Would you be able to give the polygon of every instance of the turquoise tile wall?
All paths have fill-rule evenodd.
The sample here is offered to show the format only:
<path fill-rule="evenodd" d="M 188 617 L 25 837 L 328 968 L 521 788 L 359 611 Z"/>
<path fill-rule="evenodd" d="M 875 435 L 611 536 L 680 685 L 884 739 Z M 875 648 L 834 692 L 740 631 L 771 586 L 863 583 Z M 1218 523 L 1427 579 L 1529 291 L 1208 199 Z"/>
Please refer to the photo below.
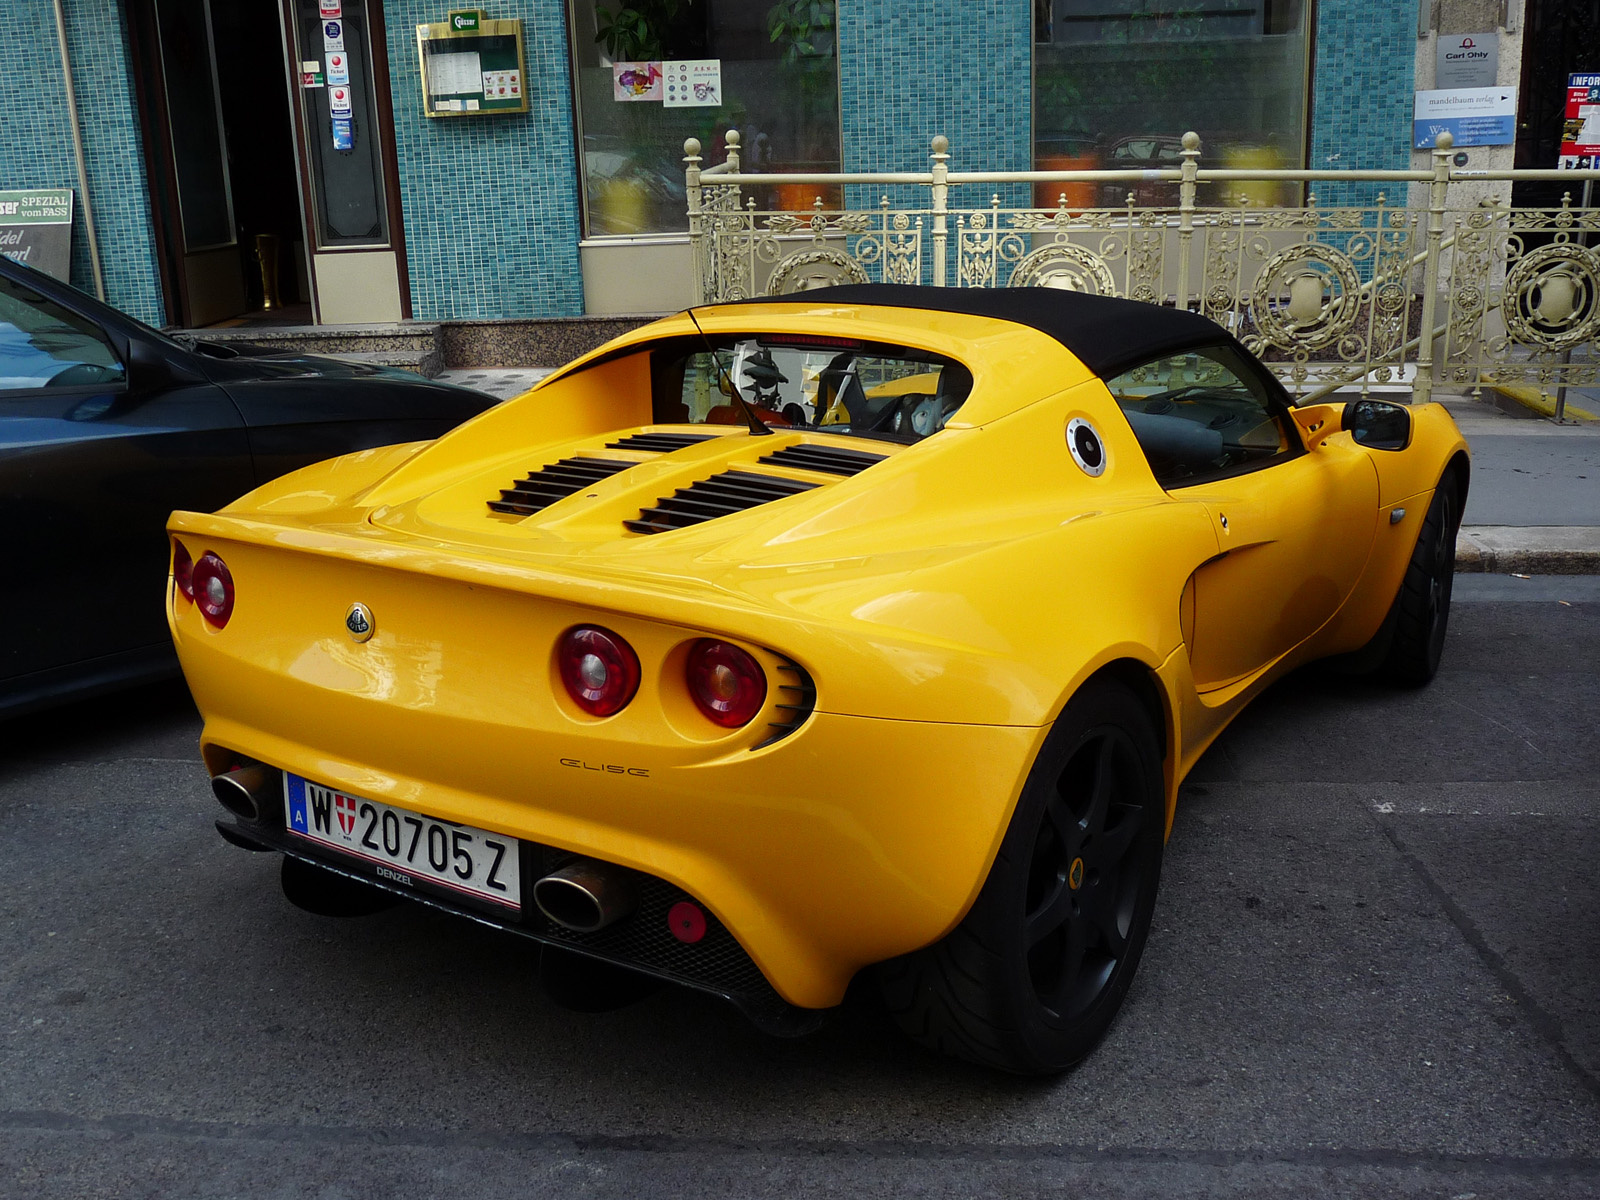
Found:
<path fill-rule="evenodd" d="M 385 7 L 397 149 L 414 318 L 425 320 L 579 315 L 584 309 L 578 254 L 580 231 L 565 0 L 521 0 L 516 4 L 487 4 L 490 18 L 517 16 L 523 19 L 530 108 L 528 114 L 429 119 L 423 115 L 415 25 L 443 20 L 448 6 L 435 0 L 386 0 Z"/>
<path fill-rule="evenodd" d="M 109 303 L 158 326 L 165 321 L 152 240 L 146 174 L 132 89 L 123 6 L 115 0 L 65 0 L 65 12 L 73 76 L 83 132 L 92 206 Z M 0 53 L 0 188 L 71 188 L 75 195 L 71 283 L 92 294 L 94 283 L 66 103 L 53 6 L 43 0 L 30 3 L 7 2 Z"/>
<path fill-rule="evenodd" d="M 1322 0 L 1317 4 L 1308 167 L 1335 169 L 1409 169 L 1417 18 L 1415 5 L 1366 0 Z M 1312 188 L 1319 205 L 1372 204 L 1383 185 L 1322 183 Z M 1390 202 L 1403 202 L 1404 186 L 1386 188 Z"/>
<path fill-rule="evenodd" d="M 572 315 L 582 311 L 577 178 L 563 0 L 529 0 L 519 7 L 528 40 L 530 114 L 430 121 L 421 114 L 414 25 L 442 16 L 433 0 L 390 0 L 385 7 L 413 309 L 419 319 Z M 928 138 L 941 131 L 951 138 L 956 169 L 1027 169 L 1031 153 L 1031 33 L 1029 5 L 1023 0 L 928 0 L 910 20 L 903 6 L 884 0 L 839 0 L 841 112 L 846 170 L 921 170 L 928 165 Z M 145 320 L 163 320 L 123 15 L 117 0 L 66 0 L 71 48 L 109 300 Z M 1313 166 L 1402 167 L 1408 165 L 1415 16 L 1410 8 L 1364 0 L 1322 0 L 1317 9 L 1309 163 Z M 51 8 L 44 3 L 13 6 L 0 47 L 0 187 L 73 186 L 77 183 L 65 106 L 57 101 L 61 77 Z M 73 283 L 93 288 L 80 202 L 74 228 Z M 1323 204 L 1370 202 L 1377 187 L 1323 185 L 1315 190 Z M 956 204 L 982 204 L 992 188 L 972 188 Z M 873 205 L 878 197 L 852 188 L 851 205 Z M 1004 202 L 1026 202 L 1020 188 Z"/>
<path fill-rule="evenodd" d="M 951 139 L 953 170 L 1027 170 L 1031 164 L 1031 7 L 1028 0 L 928 0 L 912 9 L 894 0 L 839 0 L 838 9 L 844 171 L 919 171 L 929 169 L 930 137 L 941 133 Z M 984 204 L 995 188 L 968 188 L 951 198 L 952 205 Z M 896 202 L 926 204 L 926 189 L 908 189 L 890 196 Z M 878 196 L 856 187 L 849 198 L 852 206 L 877 204 Z M 1026 202 L 1026 188 L 1002 195 L 1003 202 Z"/>

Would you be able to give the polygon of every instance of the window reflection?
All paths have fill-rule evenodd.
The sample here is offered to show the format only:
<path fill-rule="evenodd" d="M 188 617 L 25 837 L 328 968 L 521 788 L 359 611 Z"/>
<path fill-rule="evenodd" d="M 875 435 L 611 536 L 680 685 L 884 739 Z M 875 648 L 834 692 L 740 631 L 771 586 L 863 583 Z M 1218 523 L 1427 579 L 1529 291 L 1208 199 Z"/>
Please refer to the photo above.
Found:
<path fill-rule="evenodd" d="M 1183 5 L 1147 0 L 1035 0 L 1035 165 L 1040 169 L 1143 169 L 1176 167 L 1181 160 L 1181 134 L 1192 129 L 1202 136 L 1201 165 L 1245 169 L 1296 167 L 1304 163 L 1308 24 L 1305 0 L 1210 0 L 1204 5 Z M 1122 205 L 1131 191 L 1141 206 L 1176 206 L 1177 185 L 1153 181 L 1139 184 L 1074 185 L 1067 206 Z M 1241 194 L 1252 204 L 1297 203 L 1297 185 L 1253 182 L 1200 189 L 1200 204 L 1238 203 Z M 1041 202 L 1054 206 L 1059 185 L 1041 185 L 1050 195 Z"/>
<path fill-rule="evenodd" d="M 835 0 L 574 0 L 570 0 L 587 236 L 603 236 L 685 231 L 687 226 L 681 146 L 689 136 L 701 140 L 706 167 L 724 161 L 724 136 L 731 127 L 741 133 L 741 167 L 748 172 L 837 172 L 841 160 Z M 744 194 L 761 208 L 808 208 L 819 193 L 827 206 L 841 199 L 830 189 L 783 184 L 772 188 L 746 188 Z M 663 64 L 681 60 L 716 61 L 718 75 L 688 80 L 695 104 L 680 107 L 667 103 Z"/>

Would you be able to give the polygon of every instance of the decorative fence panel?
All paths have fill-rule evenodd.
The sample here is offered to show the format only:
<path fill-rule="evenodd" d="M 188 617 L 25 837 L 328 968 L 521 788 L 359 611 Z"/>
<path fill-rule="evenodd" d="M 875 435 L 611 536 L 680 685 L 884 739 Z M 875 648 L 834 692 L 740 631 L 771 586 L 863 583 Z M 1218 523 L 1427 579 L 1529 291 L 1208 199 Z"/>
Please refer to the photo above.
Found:
<path fill-rule="evenodd" d="M 1181 168 L 1143 171 L 959 172 L 950 170 L 948 140 L 934 137 L 928 173 L 777 175 L 740 173 L 738 131 L 728 132 L 725 163 L 702 169 L 699 142 L 684 144 L 690 232 L 701 302 L 783 294 L 841 282 L 928 283 L 956 287 L 1053 286 L 1189 307 L 1228 327 L 1305 401 L 1348 385 L 1407 384 L 1420 403 L 1440 384 L 1477 389 L 1487 383 L 1530 382 L 1555 395 L 1559 418 L 1566 387 L 1600 381 L 1600 252 L 1587 244 L 1600 230 L 1600 213 L 1582 209 L 1517 209 L 1500 202 L 1452 207 L 1452 183 L 1530 180 L 1592 181 L 1600 171 L 1464 171 L 1453 168 L 1450 135 L 1441 136 L 1430 171 L 1205 170 L 1198 167 L 1199 138 L 1186 134 Z M 813 184 L 842 195 L 841 185 L 928 190 L 926 206 L 853 209 L 814 207 L 800 212 L 759 209 L 747 191 L 783 183 Z M 1056 207 L 1012 207 L 950 208 L 951 186 L 1021 184 L 1060 185 Z M 1368 184 L 1370 204 L 1318 206 L 1318 184 Z M 1253 203 L 1301 186 L 1311 190 L 1299 206 Z M 1100 207 L 1068 205 L 1067 197 L 1099 196 Z M 1201 190 L 1217 204 L 1196 205 Z"/>

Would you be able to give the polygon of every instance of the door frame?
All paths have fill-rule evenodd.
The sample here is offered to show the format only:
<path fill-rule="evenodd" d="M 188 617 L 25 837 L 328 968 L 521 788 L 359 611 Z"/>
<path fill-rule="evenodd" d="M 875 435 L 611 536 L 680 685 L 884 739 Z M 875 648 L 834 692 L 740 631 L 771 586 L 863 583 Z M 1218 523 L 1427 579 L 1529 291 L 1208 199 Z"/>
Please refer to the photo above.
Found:
<path fill-rule="evenodd" d="M 400 185 L 385 21 L 381 0 L 368 0 L 367 17 L 371 40 L 370 57 L 378 129 L 377 133 L 385 203 L 388 211 L 388 250 L 394 252 L 402 320 L 413 319 Z M 294 0 L 276 0 L 295 149 L 297 181 L 301 198 L 301 230 L 314 322 L 321 323 L 315 264 L 316 254 L 371 253 L 377 246 L 318 249 L 311 218 L 315 210 L 307 128 L 299 91 L 301 86 Z"/>
<path fill-rule="evenodd" d="M 178 209 L 177 184 L 154 0 L 128 0 L 125 11 L 127 33 L 151 214 L 152 237 L 162 294 L 166 327 L 180 326 L 189 303 L 186 277 L 182 269 L 181 215 Z"/>
<path fill-rule="evenodd" d="M 191 301 L 183 265 L 184 249 L 168 109 L 154 0 L 126 0 L 126 26 L 151 214 L 151 228 L 166 327 L 183 326 Z M 368 21 L 372 39 L 371 58 L 384 196 L 388 211 L 388 249 L 394 252 L 402 320 L 412 319 L 412 308 L 397 157 L 386 31 L 381 0 L 368 0 Z M 299 227 L 314 323 L 321 321 L 313 256 L 318 253 L 310 217 L 314 213 L 304 118 L 298 93 L 301 81 L 292 33 L 293 0 L 276 0 L 285 96 L 290 117 L 300 206 Z M 320 253 L 368 252 L 327 250 Z"/>

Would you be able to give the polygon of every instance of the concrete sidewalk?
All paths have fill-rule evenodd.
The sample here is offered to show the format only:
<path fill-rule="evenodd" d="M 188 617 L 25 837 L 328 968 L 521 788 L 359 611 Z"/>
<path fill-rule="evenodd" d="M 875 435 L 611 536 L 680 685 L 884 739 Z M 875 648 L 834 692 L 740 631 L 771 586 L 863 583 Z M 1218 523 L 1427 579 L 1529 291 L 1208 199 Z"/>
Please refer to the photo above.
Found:
<path fill-rule="evenodd" d="M 1532 574 L 1600 574 L 1600 424 L 1560 425 L 1530 415 L 1514 416 L 1486 401 L 1463 397 L 1442 399 L 1469 442 L 1473 457 L 1471 485 L 1457 548 L 1457 571 Z"/>
<path fill-rule="evenodd" d="M 1486 400 L 1447 397 L 1442 400 L 1467 438 L 1473 453 L 1472 483 L 1457 549 L 1457 572 L 1578 575 L 1600 573 L 1600 424 L 1558 426 L 1548 420 L 1510 415 Z M 519 394 L 550 373 L 549 367 L 512 370 L 482 369 L 444 371 L 439 380 L 478 390 L 505 400 Z"/>

